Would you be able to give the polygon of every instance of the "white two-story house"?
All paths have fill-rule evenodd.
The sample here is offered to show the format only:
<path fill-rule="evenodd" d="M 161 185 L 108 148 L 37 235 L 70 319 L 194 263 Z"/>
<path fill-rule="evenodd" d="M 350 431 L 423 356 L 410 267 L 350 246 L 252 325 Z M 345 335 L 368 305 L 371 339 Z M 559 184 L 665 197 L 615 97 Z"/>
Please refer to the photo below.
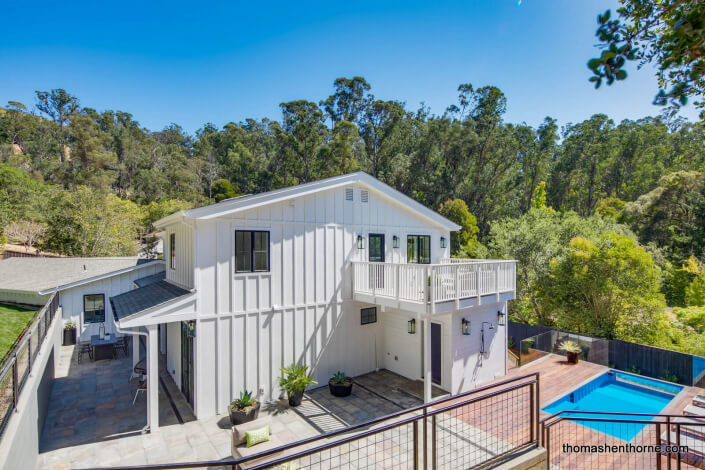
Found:
<path fill-rule="evenodd" d="M 148 336 L 148 411 L 151 430 L 157 425 L 157 350 L 167 354 L 167 368 L 199 418 L 226 412 L 228 404 L 244 390 L 253 391 L 264 401 L 281 397 L 278 381 L 280 368 L 295 361 L 309 365 L 316 380 L 323 385 L 336 370 L 353 376 L 384 368 L 414 380 L 423 380 L 426 400 L 430 400 L 432 383 L 450 393 L 459 393 L 506 374 L 506 303 L 515 296 L 515 265 L 514 261 L 450 260 L 450 234 L 459 226 L 361 171 L 293 187 L 231 199 L 209 206 L 175 213 L 156 222 L 163 236 L 166 277 L 110 299 L 118 330 Z"/>

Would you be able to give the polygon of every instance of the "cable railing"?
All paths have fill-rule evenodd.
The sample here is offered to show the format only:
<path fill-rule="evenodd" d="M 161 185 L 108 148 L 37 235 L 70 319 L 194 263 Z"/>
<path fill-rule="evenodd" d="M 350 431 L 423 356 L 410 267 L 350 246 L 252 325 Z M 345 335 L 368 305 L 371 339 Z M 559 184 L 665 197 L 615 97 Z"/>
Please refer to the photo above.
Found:
<path fill-rule="evenodd" d="M 353 262 L 353 293 L 415 303 L 427 303 L 446 302 L 488 295 L 497 295 L 502 293 L 516 291 L 516 260 L 462 260 L 463 262 L 448 261 L 453 259 L 445 259 L 439 264 L 414 264 L 371 262 Z"/>
<path fill-rule="evenodd" d="M 6 357 L 5 361 L 0 369 L 0 438 L 4 432 L 12 412 L 16 411 L 19 398 L 28 377 L 54 317 L 59 306 L 59 295 L 54 293 L 37 315 L 31 325 L 26 329 L 24 334 L 16 343 L 13 349 Z"/>
<path fill-rule="evenodd" d="M 562 411 L 541 420 L 541 442 L 547 453 L 550 468 L 560 468 L 564 470 L 586 470 L 616 468 L 627 470 L 705 468 L 705 417 L 664 414 L 630 413 L 610 413 L 591 411 Z"/>
<path fill-rule="evenodd" d="M 539 373 L 531 373 L 489 385 L 458 395 L 415 407 L 369 421 L 291 443 L 246 457 L 211 461 L 170 463 L 124 467 L 108 467 L 101 470 L 156 470 L 197 468 L 270 469 L 335 469 L 350 468 L 455 470 L 486 466 L 506 460 L 526 449 L 537 447 L 539 442 Z"/>

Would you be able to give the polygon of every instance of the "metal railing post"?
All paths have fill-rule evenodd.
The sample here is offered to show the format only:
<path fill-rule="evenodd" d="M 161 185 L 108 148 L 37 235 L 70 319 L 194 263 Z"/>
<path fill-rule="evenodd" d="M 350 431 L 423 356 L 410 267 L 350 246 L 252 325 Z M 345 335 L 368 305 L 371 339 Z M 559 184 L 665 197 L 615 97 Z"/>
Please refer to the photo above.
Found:
<path fill-rule="evenodd" d="M 676 448 L 677 454 L 677 469 L 680 470 L 681 468 L 682 459 L 680 446 L 681 444 L 680 423 L 676 423 L 676 442 L 677 450 Z"/>
<path fill-rule="evenodd" d="M 536 430 L 537 444 L 539 444 L 538 440 L 540 431 L 540 374 L 536 373 L 536 378 L 535 391 L 536 395 L 535 404 L 535 408 Z"/>
<path fill-rule="evenodd" d="M 663 448 L 661 444 L 661 423 L 657 421 L 656 426 L 656 444 L 661 450 L 656 456 L 657 461 L 656 462 L 656 466 L 657 470 L 661 470 L 662 464 Z"/>
<path fill-rule="evenodd" d="M 18 407 L 17 408 L 18 400 L 19 386 L 18 382 L 17 357 L 16 352 L 13 356 L 13 395 L 13 402 L 14 410 L 17 411 Z"/>
<path fill-rule="evenodd" d="M 432 417 L 432 439 L 431 437 L 432 443 L 432 470 L 436 470 L 437 462 L 437 451 L 436 420 L 436 413 Z"/>
<path fill-rule="evenodd" d="M 423 468 L 426 469 L 428 468 L 428 445 L 427 422 L 427 407 L 424 407 L 423 410 Z"/>
<path fill-rule="evenodd" d="M 413 465 L 414 470 L 418 470 L 419 466 L 419 457 L 418 434 L 419 431 L 418 426 L 418 420 L 413 421 L 413 448 L 414 456 Z"/>
<path fill-rule="evenodd" d="M 534 442 L 536 437 L 537 437 L 535 425 L 536 424 L 535 419 L 535 395 L 534 397 L 535 390 L 535 386 L 532 382 L 530 385 L 530 402 L 529 411 L 530 433 L 530 437 L 529 441 Z"/>
<path fill-rule="evenodd" d="M 670 417 L 666 417 L 667 430 L 666 434 L 667 438 L 667 445 L 669 448 L 667 454 L 667 466 L 668 470 L 672 469 L 671 468 L 671 451 L 670 447 L 671 443 L 670 439 L 671 437 L 671 428 Z"/>

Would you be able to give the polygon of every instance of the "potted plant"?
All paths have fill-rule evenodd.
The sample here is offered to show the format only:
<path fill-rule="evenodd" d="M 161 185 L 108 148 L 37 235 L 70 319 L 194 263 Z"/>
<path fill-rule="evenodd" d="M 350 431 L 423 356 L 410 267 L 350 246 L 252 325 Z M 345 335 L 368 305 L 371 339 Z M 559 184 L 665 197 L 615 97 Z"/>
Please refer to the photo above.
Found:
<path fill-rule="evenodd" d="M 333 396 L 340 397 L 345 397 L 351 395 L 353 383 L 351 378 L 347 376 L 344 372 L 338 371 L 329 381 L 329 388 L 330 392 Z"/>
<path fill-rule="evenodd" d="M 579 355 L 582 350 L 580 346 L 576 342 L 572 341 L 565 341 L 560 345 L 559 349 L 565 352 L 567 357 L 567 361 L 573 364 L 577 364 L 579 360 Z"/>
<path fill-rule="evenodd" d="M 233 425 L 238 425 L 252 421 L 257 419 L 260 408 L 260 402 L 257 400 L 252 398 L 251 392 L 245 391 L 240 394 L 239 398 L 235 400 L 228 406 L 230 419 Z"/>
<path fill-rule="evenodd" d="M 292 406 L 300 406 L 305 389 L 309 386 L 317 383 L 308 372 L 308 366 L 292 363 L 290 366 L 281 368 L 281 376 L 279 380 L 280 387 L 287 392 L 289 405 Z"/>
<path fill-rule="evenodd" d="M 63 340 L 62 345 L 72 345 L 76 344 L 76 325 L 74 321 L 69 321 L 64 325 L 63 336 Z"/>

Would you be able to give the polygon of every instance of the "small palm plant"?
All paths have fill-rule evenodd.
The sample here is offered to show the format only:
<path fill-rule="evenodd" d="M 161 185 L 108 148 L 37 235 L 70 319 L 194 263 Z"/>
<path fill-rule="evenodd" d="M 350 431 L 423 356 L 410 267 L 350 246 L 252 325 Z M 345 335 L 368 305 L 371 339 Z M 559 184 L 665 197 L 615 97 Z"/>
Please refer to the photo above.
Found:
<path fill-rule="evenodd" d="M 559 347 L 559 350 L 565 351 L 567 358 L 568 362 L 574 364 L 578 363 L 578 357 L 582 350 L 579 344 L 573 341 L 568 340 L 563 342 Z"/>
<path fill-rule="evenodd" d="M 308 365 L 293 363 L 291 365 L 281 368 L 281 375 L 279 379 L 279 384 L 281 388 L 287 392 L 290 406 L 296 406 L 300 405 L 303 396 L 303 392 L 311 385 L 318 384 L 308 371 Z"/>
<path fill-rule="evenodd" d="M 335 384 L 340 384 L 349 383 L 351 380 L 344 372 L 338 371 L 332 377 L 330 381 Z"/>

